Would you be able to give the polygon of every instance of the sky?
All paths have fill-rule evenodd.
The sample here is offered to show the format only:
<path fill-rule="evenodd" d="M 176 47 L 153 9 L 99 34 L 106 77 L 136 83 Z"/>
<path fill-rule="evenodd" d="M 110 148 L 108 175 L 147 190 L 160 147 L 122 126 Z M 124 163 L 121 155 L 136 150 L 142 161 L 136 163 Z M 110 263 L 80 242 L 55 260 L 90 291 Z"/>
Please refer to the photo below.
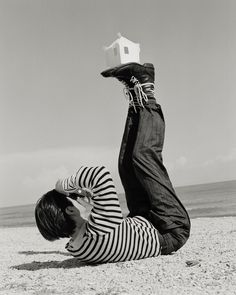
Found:
<path fill-rule="evenodd" d="M 34 0 L 0 0 L 0 183 L 0 207 L 35 203 L 39 197 L 47 191 L 54 188 L 57 179 L 71 175 L 82 165 L 104 165 L 110 169 L 118 191 L 123 192 L 117 169 L 118 154 L 128 108 L 128 104 L 123 95 L 123 86 L 114 79 L 104 79 L 100 74 L 106 67 L 103 47 L 109 45 L 116 39 L 119 32 L 129 39 L 140 44 L 141 50 L 140 54 L 141 62 L 152 62 L 156 69 L 155 91 L 157 100 L 161 105 L 166 119 L 166 132 L 163 158 L 171 179 L 174 186 L 179 186 L 236 179 L 236 115 L 236 54 L 236 2 L 232 0 L 118 0 Z"/>

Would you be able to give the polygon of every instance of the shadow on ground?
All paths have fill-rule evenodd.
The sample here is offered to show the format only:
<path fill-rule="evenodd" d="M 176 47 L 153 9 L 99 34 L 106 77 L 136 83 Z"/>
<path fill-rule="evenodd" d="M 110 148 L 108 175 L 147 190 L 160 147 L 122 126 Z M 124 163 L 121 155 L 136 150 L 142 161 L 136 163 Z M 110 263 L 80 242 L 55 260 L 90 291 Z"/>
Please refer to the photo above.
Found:
<path fill-rule="evenodd" d="M 19 251 L 18 254 L 30 255 L 41 254 L 58 254 L 66 256 L 71 256 L 71 254 L 69 253 L 64 252 L 60 251 Z"/>
<path fill-rule="evenodd" d="M 71 258 L 73 259 L 69 259 L 62 261 L 48 261 L 44 262 L 34 261 L 30 263 L 26 263 L 18 265 L 12 266 L 11 265 L 11 269 L 34 271 L 35 271 L 43 269 L 48 269 L 63 268 L 67 269 L 72 268 L 78 268 L 83 267 L 89 265 L 87 264 L 82 262 L 75 258 Z"/>

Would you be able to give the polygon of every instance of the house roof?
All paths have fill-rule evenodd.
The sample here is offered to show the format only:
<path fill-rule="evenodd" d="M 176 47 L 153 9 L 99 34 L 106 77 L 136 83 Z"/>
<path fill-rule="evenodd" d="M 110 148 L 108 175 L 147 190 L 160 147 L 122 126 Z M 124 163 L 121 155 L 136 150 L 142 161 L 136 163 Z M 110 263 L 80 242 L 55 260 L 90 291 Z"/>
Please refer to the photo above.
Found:
<path fill-rule="evenodd" d="M 139 46 L 139 43 L 136 43 L 124 37 L 120 34 L 118 34 L 119 38 L 114 41 L 111 45 L 106 47 L 107 49 L 113 47 L 114 45 L 118 43 L 121 44 L 134 45 L 134 44 L 138 46 Z"/>

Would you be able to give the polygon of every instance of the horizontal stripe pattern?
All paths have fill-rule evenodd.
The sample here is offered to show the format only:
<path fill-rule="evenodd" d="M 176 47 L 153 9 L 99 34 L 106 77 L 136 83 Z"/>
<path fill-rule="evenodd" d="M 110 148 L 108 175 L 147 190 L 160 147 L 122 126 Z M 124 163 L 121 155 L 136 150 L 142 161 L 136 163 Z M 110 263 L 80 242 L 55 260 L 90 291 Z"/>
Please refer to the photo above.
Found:
<path fill-rule="evenodd" d="M 71 193 L 84 188 L 89 189 L 92 193 L 92 199 L 94 205 L 86 225 L 86 234 L 79 241 L 71 239 L 65 248 L 74 256 L 82 261 L 94 263 L 116 262 L 121 261 L 133 260 L 156 256 L 160 255 L 160 245 L 158 236 L 158 232 L 151 223 L 141 216 L 137 216 L 132 218 L 123 218 L 119 202 L 113 181 L 109 172 L 105 167 L 81 167 L 75 174 L 68 178 L 62 180 L 62 185 L 65 192 Z"/>

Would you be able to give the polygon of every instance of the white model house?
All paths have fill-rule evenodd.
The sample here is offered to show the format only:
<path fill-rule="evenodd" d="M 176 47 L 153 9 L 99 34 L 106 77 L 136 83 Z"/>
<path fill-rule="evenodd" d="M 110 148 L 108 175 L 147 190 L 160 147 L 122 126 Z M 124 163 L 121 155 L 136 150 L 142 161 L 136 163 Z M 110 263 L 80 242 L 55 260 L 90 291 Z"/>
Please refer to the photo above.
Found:
<path fill-rule="evenodd" d="M 118 35 L 118 39 L 113 42 L 110 46 L 106 47 L 104 47 L 106 59 L 106 62 L 108 67 L 112 67 L 131 62 L 135 62 L 139 63 L 140 61 L 140 56 L 139 58 L 140 52 L 140 45 L 131 41 L 124 37 L 119 34 Z"/>

